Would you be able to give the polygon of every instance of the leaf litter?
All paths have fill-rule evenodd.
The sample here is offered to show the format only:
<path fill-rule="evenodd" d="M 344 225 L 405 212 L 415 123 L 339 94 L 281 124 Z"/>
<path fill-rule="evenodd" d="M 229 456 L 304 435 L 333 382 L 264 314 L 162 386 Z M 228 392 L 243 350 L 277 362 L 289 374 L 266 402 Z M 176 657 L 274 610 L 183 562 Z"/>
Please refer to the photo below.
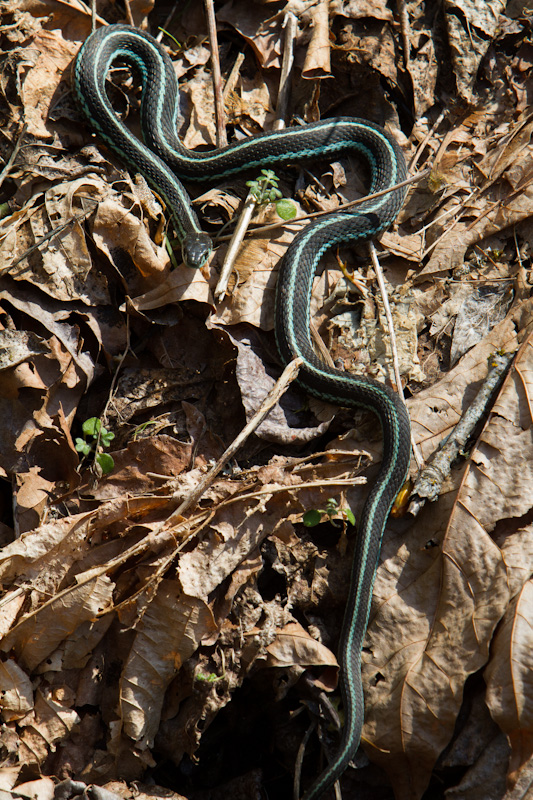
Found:
<path fill-rule="evenodd" d="M 22 144 L 1 188 L 9 207 L 0 221 L 1 474 L 3 478 L 0 569 L 1 788 L 20 797 L 71 797 L 87 784 L 130 798 L 127 782 L 143 779 L 163 757 L 176 767 L 173 797 L 195 797 L 195 782 L 234 718 L 251 714 L 247 739 L 259 736 L 249 692 L 270 699 L 259 728 L 268 721 L 288 787 L 307 723 L 299 709 L 336 686 L 336 645 L 348 583 L 351 544 L 340 515 L 310 531 L 300 524 L 308 509 L 362 508 L 367 459 L 379 460 L 381 446 L 372 420 L 315 405 L 293 387 L 184 518 L 164 524 L 251 417 L 279 374 L 271 331 L 277 265 L 300 222 L 253 234 L 243 246 L 231 295 L 215 308 L 212 295 L 225 246 L 198 274 L 170 264 L 162 204 L 82 127 L 68 87 L 70 63 L 91 25 L 85 6 L 43 4 L 3 4 L 2 157 L 6 163 L 26 122 Z M 516 352 L 514 363 L 466 458 L 453 469 L 438 501 L 411 523 L 391 522 L 384 540 L 363 661 L 365 704 L 364 752 L 343 779 L 346 794 L 377 783 L 383 798 L 464 797 L 524 798 L 531 789 L 532 474 L 531 135 L 531 21 L 524 3 L 403 3 L 403 17 L 385 3 L 331 2 L 328 27 L 315 4 L 288 2 L 283 10 L 298 14 L 297 68 L 308 79 L 294 82 L 292 111 L 310 121 L 332 112 L 369 117 L 392 127 L 414 169 L 431 166 L 431 175 L 413 186 L 396 228 L 381 237 L 383 268 L 392 296 L 415 441 L 426 459 L 453 428 L 480 387 L 492 352 Z M 337 365 L 365 374 L 386 374 L 388 352 L 372 278 L 356 253 L 330 255 L 313 293 L 313 319 Z M 283 14 L 267 5 L 231 0 L 216 11 L 227 78 L 238 43 L 246 58 L 226 100 L 227 119 L 243 136 L 272 125 L 282 51 Z M 189 105 L 183 130 L 188 147 L 215 143 L 204 19 L 194 10 L 168 24 L 180 44 L 177 69 Z M 299 215 L 334 208 L 365 193 L 356 166 L 348 161 L 315 167 L 307 181 L 281 175 L 283 194 L 299 202 Z M 104 479 L 92 463 L 80 463 L 74 442 L 84 420 L 100 415 L 115 435 L 114 471 Z M 227 742 L 244 753 L 233 774 L 218 766 L 210 780 L 226 796 L 248 796 L 273 779 L 267 761 L 250 759 L 242 740 Z M 233 218 L 246 188 L 241 180 L 208 190 L 194 201 L 206 220 L 219 224 Z M 118 108 L 136 113 L 127 75 L 119 73 Z M 398 125 L 398 94 L 412 105 L 412 123 Z M 280 224 L 274 206 L 259 214 L 255 225 Z M 304 692 L 302 674 L 313 666 L 314 694 Z M 347 283 L 338 262 L 346 258 L 357 279 Z M 136 23 L 147 12 L 130 4 Z"/>

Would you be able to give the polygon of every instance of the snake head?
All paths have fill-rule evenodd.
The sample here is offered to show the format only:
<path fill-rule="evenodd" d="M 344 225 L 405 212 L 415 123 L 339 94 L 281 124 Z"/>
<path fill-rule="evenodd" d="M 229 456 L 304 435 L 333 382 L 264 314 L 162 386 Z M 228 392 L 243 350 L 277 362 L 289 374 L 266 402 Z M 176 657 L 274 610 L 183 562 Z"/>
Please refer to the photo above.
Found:
<path fill-rule="evenodd" d="M 184 238 L 182 244 L 182 254 L 184 262 L 188 267 L 196 269 L 200 268 L 205 264 L 211 253 L 213 248 L 212 242 L 209 236 L 203 233 L 189 234 Z"/>

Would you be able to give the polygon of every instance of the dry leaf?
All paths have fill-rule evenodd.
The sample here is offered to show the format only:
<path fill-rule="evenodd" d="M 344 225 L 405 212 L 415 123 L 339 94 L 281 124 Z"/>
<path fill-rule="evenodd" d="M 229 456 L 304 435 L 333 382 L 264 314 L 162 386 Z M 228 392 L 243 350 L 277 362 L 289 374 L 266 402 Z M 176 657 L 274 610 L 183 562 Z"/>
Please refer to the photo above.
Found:
<path fill-rule="evenodd" d="M 214 631 L 216 627 L 209 607 L 200 599 L 185 595 L 177 581 L 163 580 L 159 586 L 156 594 L 136 628 L 136 634 L 129 657 L 122 672 L 120 699 L 124 733 L 138 743 L 138 748 L 151 747 L 159 726 L 166 688 L 183 663 L 194 653 L 203 638 Z"/>

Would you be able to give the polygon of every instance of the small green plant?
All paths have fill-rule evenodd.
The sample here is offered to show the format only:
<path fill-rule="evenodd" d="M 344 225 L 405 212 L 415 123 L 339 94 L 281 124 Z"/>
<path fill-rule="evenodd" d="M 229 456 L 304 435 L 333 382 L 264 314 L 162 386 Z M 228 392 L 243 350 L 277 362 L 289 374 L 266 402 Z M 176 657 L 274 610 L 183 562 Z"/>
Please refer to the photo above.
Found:
<path fill-rule="evenodd" d="M 222 679 L 223 676 L 218 676 L 212 672 L 208 674 L 199 673 L 195 676 L 196 680 L 200 682 L 210 683 L 212 684 Z"/>
<path fill-rule="evenodd" d="M 276 202 L 276 210 L 281 219 L 288 220 L 296 217 L 296 207 L 290 200 L 282 199 L 282 194 L 278 187 L 279 180 L 274 171 L 267 169 L 262 169 L 260 178 L 253 180 L 247 181 L 246 184 L 249 188 L 258 205 L 263 205 L 269 203 Z"/>
<path fill-rule="evenodd" d="M 257 203 L 260 205 L 275 201 L 283 196 L 278 187 L 279 180 L 274 171 L 267 169 L 261 169 L 261 177 L 255 180 L 246 181 L 246 186 L 248 186 Z"/>
<path fill-rule="evenodd" d="M 82 428 L 84 438 L 77 437 L 75 441 L 75 447 L 77 452 L 86 457 L 94 451 L 95 455 L 94 457 L 104 474 L 110 473 L 114 467 L 114 461 L 111 455 L 102 451 L 104 447 L 109 447 L 115 435 L 104 427 L 99 418 L 93 417 L 84 421 Z"/>
<path fill-rule="evenodd" d="M 322 522 L 324 517 L 336 527 L 340 527 L 340 520 L 355 525 L 355 518 L 353 512 L 348 508 L 344 508 L 340 509 L 337 502 L 333 497 L 327 501 L 325 509 L 311 509 L 304 513 L 303 518 L 303 524 L 308 527 L 313 527 Z"/>

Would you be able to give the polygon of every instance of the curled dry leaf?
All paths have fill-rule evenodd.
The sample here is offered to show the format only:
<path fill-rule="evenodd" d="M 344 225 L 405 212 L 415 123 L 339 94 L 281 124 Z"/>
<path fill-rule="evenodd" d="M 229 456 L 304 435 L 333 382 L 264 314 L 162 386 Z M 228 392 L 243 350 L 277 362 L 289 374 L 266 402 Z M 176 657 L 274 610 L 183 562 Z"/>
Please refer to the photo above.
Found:
<path fill-rule="evenodd" d="M 169 274 L 167 278 L 155 288 L 137 297 L 131 301 L 132 307 L 138 311 L 145 312 L 165 306 L 171 303 L 191 299 L 206 303 L 212 303 L 209 285 L 201 270 L 193 270 L 180 266 Z"/>
<path fill-rule="evenodd" d="M 19 796 L 31 800 L 54 800 L 56 784 L 54 782 L 51 778 L 42 777 L 36 780 L 28 781 L 17 785 L 16 789 Z"/>
<path fill-rule="evenodd" d="M 331 65 L 330 58 L 329 21 L 329 2 L 319 2 L 315 7 L 311 9 L 312 23 L 312 32 L 302 72 L 303 76 L 308 79 L 330 77 L 330 69 Z"/>
<path fill-rule="evenodd" d="M 308 632 L 297 622 L 291 622 L 277 632 L 274 640 L 266 649 L 268 655 L 267 666 L 286 668 L 294 666 L 306 667 L 311 666 L 338 666 L 337 661 L 329 649 L 310 636 Z"/>
<path fill-rule="evenodd" d="M 225 22 L 235 28 L 243 38 L 252 48 L 257 58 L 264 68 L 279 67 L 281 18 L 276 15 L 266 19 L 261 8 L 244 0 L 229 0 L 217 14 L 218 22 Z"/>
<path fill-rule="evenodd" d="M 97 213 L 94 221 L 93 232 L 95 243 L 109 258 L 111 263 L 115 263 L 115 250 L 120 249 L 129 254 L 136 268 L 144 278 L 153 278 L 168 271 L 170 260 L 164 245 L 157 247 L 148 233 L 141 219 L 125 207 L 118 195 L 98 203 Z"/>
<path fill-rule="evenodd" d="M 246 328 L 234 328 L 225 329 L 225 333 L 237 347 L 236 375 L 247 419 L 251 418 L 274 386 L 275 380 L 265 369 L 264 347 L 260 338 Z M 288 392 L 280 403 L 271 410 L 265 419 L 255 430 L 256 435 L 267 441 L 285 443 L 308 442 L 327 430 L 332 414 L 330 413 L 327 420 L 317 425 L 313 424 L 314 420 L 302 407 L 302 401 L 299 394 Z"/>

